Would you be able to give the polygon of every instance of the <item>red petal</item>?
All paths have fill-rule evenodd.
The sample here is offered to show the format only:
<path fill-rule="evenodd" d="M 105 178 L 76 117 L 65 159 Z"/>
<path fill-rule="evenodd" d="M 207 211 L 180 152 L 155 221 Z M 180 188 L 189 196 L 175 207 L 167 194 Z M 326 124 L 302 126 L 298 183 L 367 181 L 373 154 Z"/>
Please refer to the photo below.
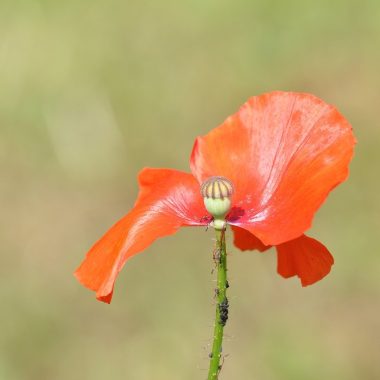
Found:
<path fill-rule="evenodd" d="M 334 259 L 328 250 L 323 244 L 312 238 L 303 235 L 303 236 L 283 244 L 276 246 L 277 250 L 278 266 L 277 270 L 280 275 L 287 278 L 297 275 L 301 280 L 302 286 L 310 285 L 320 280 L 329 273 L 334 262 Z"/>
<path fill-rule="evenodd" d="M 139 176 L 140 192 L 134 208 L 111 228 L 89 251 L 85 259 L 75 273 L 79 281 L 85 286 L 95 291 L 98 299 L 110 304 L 115 280 L 127 259 L 147 248 L 152 242 L 158 238 L 175 233 L 178 228 L 185 225 L 204 225 L 208 222 L 202 222 L 201 218 L 207 213 L 200 195 L 199 186 L 193 175 L 174 170 L 164 169 L 143 169 Z"/>
<path fill-rule="evenodd" d="M 234 183 L 235 189 L 234 205 L 229 222 L 247 229 L 267 245 L 276 245 L 298 237 L 310 227 L 314 214 L 332 189 L 346 179 L 355 141 L 351 126 L 334 107 L 309 94 L 274 92 L 249 99 L 238 112 L 227 119 L 222 125 L 196 140 L 191 157 L 191 169 L 198 181 L 202 182 L 210 176 L 218 175 L 227 177 Z"/>
<path fill-rule="evenodd" d="M 238 248 L 243 251 L 248 250 L 257 250 L 261 252 L 263 252 L 270 248 L 271 248 L 271 246 L 267 246 L 263 244 L 260 240 L 248 231 L 242 228 L 234 226 L 231 226 L 232 229 L 234 233 L 234 245 Z"/>

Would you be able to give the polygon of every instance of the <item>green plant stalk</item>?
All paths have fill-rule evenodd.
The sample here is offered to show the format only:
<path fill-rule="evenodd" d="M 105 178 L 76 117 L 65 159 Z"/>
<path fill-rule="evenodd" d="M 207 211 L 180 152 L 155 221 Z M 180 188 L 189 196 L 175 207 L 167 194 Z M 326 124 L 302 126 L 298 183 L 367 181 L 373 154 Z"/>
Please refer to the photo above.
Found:
<path fill-rule="evenodd" d="M 227 321 L 228 315 L 228 300 L 226 296 L 226 291 L 228 286 L 227 277 L 227 261 L 225 237 L 225 229 L 220 230 L 216 230 L 216 248 L 213 256 L 217 266 L 217 286 L 215 290 L 216 299 L 217 299 L 213 341 L 212 350 L 210 354 L 210 364 L 208 376 L 207 380 L 217 380 L 221 369 L 221 364 L 223 335 L 224 327 Z"/>

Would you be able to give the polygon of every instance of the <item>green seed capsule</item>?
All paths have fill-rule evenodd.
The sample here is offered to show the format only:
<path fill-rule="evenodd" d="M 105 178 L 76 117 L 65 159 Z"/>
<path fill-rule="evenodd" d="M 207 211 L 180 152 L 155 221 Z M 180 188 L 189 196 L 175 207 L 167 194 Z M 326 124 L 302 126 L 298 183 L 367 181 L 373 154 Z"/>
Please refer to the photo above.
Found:
<path fill-rule="evenodd" d="M 215 176 L 210 178 L 203 183 L 201 187 L 201 193 L 204 199 L 204 203 L 207 210 L 214 218 L 214 221 L 224 219 L 226 215 L 231 209 L 231 199 L 233 192 L 233 186 L 231 182 L 227 178 L 219 176 Z"/>

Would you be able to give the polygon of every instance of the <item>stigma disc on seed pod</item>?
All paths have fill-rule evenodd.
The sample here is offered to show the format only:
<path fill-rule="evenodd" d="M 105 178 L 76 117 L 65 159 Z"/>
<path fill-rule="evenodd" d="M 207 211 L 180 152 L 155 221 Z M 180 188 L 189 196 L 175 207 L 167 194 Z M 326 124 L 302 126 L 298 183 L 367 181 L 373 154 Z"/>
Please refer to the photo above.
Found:
<path fill-rule="evenodd" d="M 231 199 L 234 191 L 232 182 L 226 178 L 221 176 L 214 176 L 206 180 L 201 186 L 201 193 L 204 199 L 204 203 L 207 210 L 215 219 L 223 219 L 230 210 L 231 208 Z"/>

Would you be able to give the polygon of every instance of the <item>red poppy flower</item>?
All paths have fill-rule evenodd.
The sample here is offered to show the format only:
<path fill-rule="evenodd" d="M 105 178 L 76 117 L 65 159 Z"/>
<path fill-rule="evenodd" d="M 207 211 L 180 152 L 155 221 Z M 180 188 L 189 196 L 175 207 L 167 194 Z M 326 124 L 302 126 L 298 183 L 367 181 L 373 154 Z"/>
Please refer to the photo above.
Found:
<path fill-rule="evenodd" d="M 242 250 L 253 249 L 263 251 L 272 246 L 276 246 L 278 261 L 278 273 L 284 277 L 298 276 L 303 286 L 309 285 L 321 279 L 328 274 L 333 263 L 333 258 L 325 246 L 316 240 L 303 234 L 311 225 L 314 214 L 334 187 L 346 179 L 355 141 L 350 124 L 334 107 L 309 94 L 281 92 L 274 92 L 251 98 L 233 115 L 205 136 L 196 139 L 190 160 L 191 174 L 175 170 L 144 168 L 139 175 L 140 194 L 132 210 L 112 227 L 90 250 L 75 275 L 83 285 L 95 291 L 98 299 L 107 303 L 111 301 L 115 280 L 127 259 L 142 251 L 158 238 L 175 233 L 182 226 L 205 226 L 212 220 L 206 211 L 200 191 L 200 185 L 213 176 L 223 176 L 230 180 L 234 187 L 231 212 L 226 216 L 226 222 L 232 226 L 235 245 Z"/>

